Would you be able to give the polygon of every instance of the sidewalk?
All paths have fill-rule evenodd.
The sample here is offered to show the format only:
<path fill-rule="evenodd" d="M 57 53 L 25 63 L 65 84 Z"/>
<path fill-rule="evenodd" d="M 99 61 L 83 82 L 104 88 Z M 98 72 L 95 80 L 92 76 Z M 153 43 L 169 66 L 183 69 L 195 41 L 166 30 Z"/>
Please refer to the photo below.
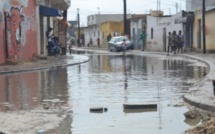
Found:
<path fill-rule="evenodd" d="M 31 71 L 47 69 L 52 68 L 62 67 L 75 65 L 87 62 L 89 61 L 89 58 L 86 56 L 84 56 L 72 54 L 73 55 L 67 55 L 55 57 L 54 56 L 50 57 L 49 56 L 47 60 L 39 60 L 35 62 L 26 62 L 20 63 L 16 65 L 1 65 L 0 68 L 0 74 L 4 74 L 13 73 L 22 72 Z"/>
<path fill-rule="evenodd" d="M 179 54 L 179 56 L 190 58 L 197 60 L 198 60 L 207 64 L 209 68 L 209 72 L 207 76 L 203 79 L 194 85 L 189 89 L 191 93 L 184 95 L 184 100 L 192 105 L 193 105 L 199 108 L 214 112 L 215 110 L 215 99 L 214 95 L 213 90 L 212 80 L 215 80 L 215 62 L 214 57 L 215 59 L 215 54 L 190 53 L 186 53 L 184 54 Z M 72 54 L 72 56 L 61 56 L 54 58 L 56 57 L 49 57 L 48 60 L 40 60 L 36 62 L 27 62 L 22 64 L 16 65 L 10 66 L 12 65 L 5 66 L 7 65 L 1 66 L 0 67 L 0 74 L 3 74 L 30 71 L 46 69 L 51 68 L 63 67 L 68 66 L 75 65 L 87 62 L 89 61 L 89 58 L 85 56 Z M 134 50 L 129 52 L 132 54 L 144 53 L 147 54 L 153 54 L 166 55 L 166 53 L 162 52 L 151 52 L 138 50 Z M 80 47 L 82 48 L 77 48 L 77 50 L 99 50 L 107 53 L 107 50 L 104 48 L 96 48 Z"/>
<path fill-rule="evenodd" d="M 213 112 L 215 111 L 215 98 L 213 90 L 213 86 L 212 81 L 215 80 L 215 62 L 214 57 L 215 59 L 215 54 L 203 54 L 191 53 L 193 54 L 189 54 L 185 55 L 202 61 L 208 64 L 210 70 L 209 71 L 208 75 L 201 81 L 194 86 L 195 87 L 190 88 L 190 93 L 185 95 L 184 98 L 184 100 L 192 105 L 193 105 L 199 108 Z"/>

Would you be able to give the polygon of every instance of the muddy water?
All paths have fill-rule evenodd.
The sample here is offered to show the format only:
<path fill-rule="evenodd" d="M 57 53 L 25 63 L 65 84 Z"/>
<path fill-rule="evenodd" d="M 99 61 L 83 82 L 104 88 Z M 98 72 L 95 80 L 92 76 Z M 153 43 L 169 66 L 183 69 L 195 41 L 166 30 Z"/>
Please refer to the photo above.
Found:
<path fill-rule="evenodd" d="M 183 113 L 187 111 L 187 107 L 174 107 L 175 101 L 188 91 L 186 89 L 207 73 L 207 68 L 193 65 L 191 61 L 183 59 L 174 60 L 172 59 L 167 59 L 160 57 L 152 57 L 130 56 L 125 57 L 119 56 L 101 56 L 99 55 L 91 57 L 91 63 L 79 66 L 68 68 L 68 74 L 70 101 L 73 106 L 73 113 L 74 111 L 72 127 L 73 134 L 81 134 L 85 133 L 90 134 L 122 134 L 138 134 L 142 133 L 165 134 L 181 134 L 186 129 L 191 127 L 183 121 L 185 120 Z M 154 109 L 135 111 L 127 111 L 123 110 L 123 103 L 151 103 L 158 104 L 158 108 Z M 102 114 L 88 112 L 90 107 L 107 107 L 109 111 Z M 81 83 L 78 85 L 74 83 Z"/>
<path fill-rule="evenodd" d="M 63 102 L 68 103 L 72 106 L 72 120 L 71 127 L 64 129 L 71 129 L 72 134 L 140 134 L 144 133 L 159 134 L 180 134 L 191 125 L 186 123 L 183 115 L 188 109 L 183 106 L 178 108 L 173 105 L 178 104 L 177 100 L 185 94 L 189 86 L 191 86 L 207 74 L 208 70 L 203 64 L 198 64 L 194 61 L 188 59 L 178 58 L 168 58 L 164 56 L 150 56 L 152 57 L 127 55 L 126 57 L 119 55 L 104 55 L 88 54 L 91 62 L 66 68 L 62 68 L 17 74 L 7 75 L 0 76 L 0 82 L 1 86 L 0 93 L 0 111 L 28 110 L 38 108 L 44 100 L 59 100 Z M 140 110 L 136 111 L 123 109 L 123 103 L 153 103 L 158 105 L 157 109 Z M 109 111 L 101 113 L 93 113 L 88 110 L 92 107 L 106 107 Z"/>

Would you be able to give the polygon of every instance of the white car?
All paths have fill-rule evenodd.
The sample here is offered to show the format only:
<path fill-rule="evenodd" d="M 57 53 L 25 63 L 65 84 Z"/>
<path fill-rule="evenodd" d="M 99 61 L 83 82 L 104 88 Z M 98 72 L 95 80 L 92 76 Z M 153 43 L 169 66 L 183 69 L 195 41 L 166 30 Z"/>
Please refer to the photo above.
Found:
<path fill-rule="evenodd" d="M 122 46 L 123 40 L 124 38 L 126 42 L 126 50 L 133 50 L 134 48 L 134 46 L 128 38 L 127 36 L 117 36 L 115 37 L 114 37 L 108 42 L 109 46 L 109 51 L 113 51 L 116 52 L 124 50 L 123 49 L 123 44 Z"/>

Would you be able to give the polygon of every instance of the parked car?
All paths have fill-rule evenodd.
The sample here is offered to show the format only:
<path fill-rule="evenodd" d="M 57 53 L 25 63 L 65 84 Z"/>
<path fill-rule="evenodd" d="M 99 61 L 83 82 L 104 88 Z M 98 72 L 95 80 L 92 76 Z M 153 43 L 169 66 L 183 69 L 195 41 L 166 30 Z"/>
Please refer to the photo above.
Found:
<path fill-rule="evenodd" d="M 116 52 L 124 50 L 123 49 L 122 42 L 123 44 L 123 39 L 125 39 L 126 43 L 126 50 L 133 50 L 134 48 L 134 46 L 128 38 L 129 37 L 123 36 L 115 36 L 117 37 L 112 37 L 110 41 L 108 42 L 109 46 L 109 48 L 108 46 L 109 51 L 113 51 Z"/>

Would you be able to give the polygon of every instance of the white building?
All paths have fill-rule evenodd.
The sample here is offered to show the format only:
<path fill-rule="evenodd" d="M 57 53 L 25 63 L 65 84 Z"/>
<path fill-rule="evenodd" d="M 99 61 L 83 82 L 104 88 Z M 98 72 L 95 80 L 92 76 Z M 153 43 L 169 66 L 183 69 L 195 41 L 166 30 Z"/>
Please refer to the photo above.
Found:
<path fill-rule="evenodd" d="M 130 38 L 133 44 L 134 44 L 134 48 L 137 49 L 141 49 L 141 45 L 140 38 L 141 33 L 146 30 L 146 25 L 147 27 L 146 22 L 146 15 L 143 16 L 138 18 L 132 19 L 130 19 L 130 26 L 131 36 Z"/>
<path fill-rule="evenodd" d="M 146 49 L 152 51 L 167 51 L 167 47 L 168 41 L 167 36 L 168 38 L 168 33 L 171 32 L 176 31 L 177 33 L 177 35 L 180 30 L 182 31 L 182 34 L 184 34 L 183 31 L 183 23 L 178 23 L 176 24 L 175 20 L 178 18 L 182 18 L 183 16 L 182 11 L 172 16 L 164 16 L 158 17 L 150 16 L 152 15 L 147 16 L 147 34 Z"/>

